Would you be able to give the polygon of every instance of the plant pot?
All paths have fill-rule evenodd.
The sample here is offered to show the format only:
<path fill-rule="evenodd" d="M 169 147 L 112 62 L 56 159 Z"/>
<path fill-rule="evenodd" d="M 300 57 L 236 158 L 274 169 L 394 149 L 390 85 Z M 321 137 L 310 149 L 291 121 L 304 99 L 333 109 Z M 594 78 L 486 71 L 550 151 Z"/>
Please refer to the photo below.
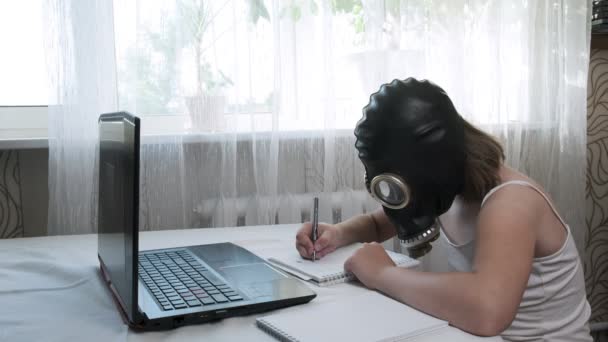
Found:
<path fill-rule="evenodd" d="M 189 96 L 185 97 L 185 102 L 192 125 L 192 129 L 196 131 L 208 131 L 206 132 L 223 131 L 225 128 L 224 111 L 226 100 L 224 95 L 200 95 L 198 96 Z"/>

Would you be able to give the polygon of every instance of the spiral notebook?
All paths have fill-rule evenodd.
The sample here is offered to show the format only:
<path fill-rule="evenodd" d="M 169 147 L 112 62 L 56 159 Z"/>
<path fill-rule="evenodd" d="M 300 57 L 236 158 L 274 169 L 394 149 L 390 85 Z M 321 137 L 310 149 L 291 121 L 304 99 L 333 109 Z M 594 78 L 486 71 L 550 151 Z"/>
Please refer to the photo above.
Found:
<path fill-rule="evenodd" d="M 312 302 L 303 306 L 298 306 L 256 319 L 257 326 L 280 341 L 297 342 L 347 341 L 351 342 L 392 341 L 402 341 L 446 327 L 448 322 L 426 314 L 374 291 L 368 291 L 361 295 L 345 297 L 334 301 L 317 303 Z"/>
<path fill-rule="evenodd" d="M 356 243 L 338 249 L 335 251 L 314 262 L 301 257 L 295 248 L 291 248 L 278 253 L 281 254 L 267 258 L 269 262 L 285 271 L 301 278 L 305 280 L 310 281 L 320 286 L 327 286 L 348 281 L 354 279 L 353 275 L 345 272 L 343 266 L 346 260 L 358 249 L 363 246 L 361 243 Z M 402 267 L 414 267 L 419 265 L 419 261 L 402 254 L 386 250 L 388 254 L 396 265 Z"/>

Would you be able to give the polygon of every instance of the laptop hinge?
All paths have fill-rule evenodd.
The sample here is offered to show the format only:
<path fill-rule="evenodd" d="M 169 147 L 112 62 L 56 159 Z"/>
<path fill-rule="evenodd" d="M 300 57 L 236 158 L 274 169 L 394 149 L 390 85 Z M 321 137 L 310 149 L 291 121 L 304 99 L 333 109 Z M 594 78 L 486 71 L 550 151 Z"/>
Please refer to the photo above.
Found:
<path fill-rule="evenodd" d="M 140 308 L 138 307 L 137 313 L 138 315 L 137 320 L 137 324 L 141 325 L 145 325 L 145 322 L 149 321 L 149 318 L 145 312 L 142 312 Z"/>
<path fill-rule="evenodd" d="M 147 315 L 141 312 L 140 307 L 136 312 L 137 317 L 133 317 L 133 322 L 130 321 L 124 305 L 116 289 L 111 281 L 109 274 L 105 265 L 99 256 L 98 257 L 100 264 L 100 272 L 102 276 L 104 281 L 107 285 L 110 290 L 112 299 L 115 304 L 124 323 L 131 327 L 135 329 L 142 329 L 145 325 L 145 323 L 148 319 Z"/>

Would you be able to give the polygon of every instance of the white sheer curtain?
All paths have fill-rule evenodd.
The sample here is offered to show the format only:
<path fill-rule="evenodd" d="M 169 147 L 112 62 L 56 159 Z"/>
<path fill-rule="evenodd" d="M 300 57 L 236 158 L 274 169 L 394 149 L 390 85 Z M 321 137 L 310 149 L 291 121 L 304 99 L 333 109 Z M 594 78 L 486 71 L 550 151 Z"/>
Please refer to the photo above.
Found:
<path fill-rule="evenodd" d="M 96 168 L 97 118 L 101 112 L 111 111 L 117 108 L 116 77 L 114 53 L 114 40 L 112 34 L 112 8 L 110 2 L 48 1 L 46 5 L 46 32 L 45 47 L 51 92 L 49 100 L 49 191 L 48 230 L 49 234 L 61 234 L 88 233 L 96 231 L 96 213 L 97 173 Z"/>
<path fill-rule="evenodd" d="M 376 207 L 363 188 L 362 169 L 355 152 L 352 131 L 371 92 L 394 78 L 427 78 L 445 88 L 464 117 L 501 138 L 505 145 L 509 164 L 531 175 L 546 187 L 571 225 L 577 241 L 581 241 L 584 221 L 586 77 L 589 59 L 589 2 L 576 0 L 513 1 L 473 0 L 380 1 L 362 0 L 318 1 L 311 0 L 125 1 L 120 2 L 49 0 L 49 45 L 54 54 L 50 61 L 55 90 L 51 115 L 49 232 L 55 234 L 95 231 L 95 164 L 96 120 L 99 113 L 110 110 L 128 110 L 143 118 L 143 140 L 141 158 L 141 229 L 156 229 L 302 222 L 308 217 L 313 195 L 321 197 L 321 219 L 333 222 Z"/>

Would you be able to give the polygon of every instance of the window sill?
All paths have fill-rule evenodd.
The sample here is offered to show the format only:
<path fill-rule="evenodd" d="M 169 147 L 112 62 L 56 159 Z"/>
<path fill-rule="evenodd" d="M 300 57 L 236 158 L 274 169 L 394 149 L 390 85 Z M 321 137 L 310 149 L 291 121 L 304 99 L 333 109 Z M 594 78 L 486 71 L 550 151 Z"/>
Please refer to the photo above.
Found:
<path fill-rule="evenodd" d="M 267 131 L 245 132 L 239 131 L 235 132 L 231 131 L 206 131 L 194 130 L 188 127 L 187 117 L 183 115 L 157 115 L 142 118 L 142 145 L 169 144 L 180 144 L 215 143 L 225 141 L 249 141 L 253 139 L 265 139 L 276 138 L 280 140 L 288 140 L 304 138 L 333 136 L 338 137 L 353 136 L 353 129 L 338 129 L 330 131 L 325 131 L 317 129 L 294 131 L 280 131 L 273 134 Z M 0 131 L 0 150 L 25 149 L 45 149 L 49 148 L 47 120 L 47 109 L 44 105 L 39 107 L 0 107 Z M 554 126 L 557 123 L 537 122 L 527 122 L 523 128 L 523 123 L 513 121 L 506 124 L 511 129 L 523 129 L 527 131 L 533 131 Z M 477 125 L 482 129 L 491 132 L 499 132 L 504 128 L 504 124 L 486 124 Z"/>
<path fill-rule="evenodd" d="M 48 148 L 48 115 L 47 106 L 0 106 L 0 150 L 15 149 L 25 149 Z"/>
<path fill-rule="evenodd" d="M 146 134 L 142 135 L 141 140 L 142 145 L 181 143 L 187 144 L 208 143 L 227 141 L 235 139 L 237 141 L 247 141 L 252 140 L 252 136 L 258 139 L 270 138 L 270 132 L 241 133 L 219 132 L 175 132 L 177 133 L 157 134 Z M 48 148 L 48 139 L 46 129 L 42 129 L 6 130 L 0 129 L 0 150 L 37 149 L 44 149 Z M 323 137 L 327 132 L 319 131 L 286 131 L 284 132 L 279 132 L 274 136 L 281 140 L 286 140 L 316 136 Z M 352 130 L 335 130 L 332 134 L 337 137 L 348 136 L 352 136 Z"/>
<path fill-rule="evenodd" d="M 142 130 L 141 145 L 168 144 L 189 144 L 212 143 L 227 141 L 249 141 L 253 139 L 269 139 L 273 137 L 282 140 L 327 136 L 328 134 L 337 137 L 352 136 L 352 129 L 338 129 L 334 131 L 325 131 L 317 129 L 294 131 L 282 131 L 272 134 L 268 131 L 245 132 L 239 131 L 207 131 L 188 128 L 187 117 L 182 115 L 158 115 L 142 117 Z M 45 149 L 49 147 L 48 138 L 48 129 L 46 125 L 46 107 L 43 113 L 39 113 L 37 120 L 31 120 L 21 123 L 13 120 L 23 116 L 6 115 L 7 125 L 0 129 L 0 150 L 19 149 Z M 15 108 L 11 108 L 10 114 L 16 113 Z M 41 127 L 31 127 L 36 123 Z"/>
<path fill-rule="evenodd" d="M 0 150 L 19 149 L 31 149 L 48 148 L 48 133 L 46 128 L 34 128 L 30 129 L 0 129 Z"/>

